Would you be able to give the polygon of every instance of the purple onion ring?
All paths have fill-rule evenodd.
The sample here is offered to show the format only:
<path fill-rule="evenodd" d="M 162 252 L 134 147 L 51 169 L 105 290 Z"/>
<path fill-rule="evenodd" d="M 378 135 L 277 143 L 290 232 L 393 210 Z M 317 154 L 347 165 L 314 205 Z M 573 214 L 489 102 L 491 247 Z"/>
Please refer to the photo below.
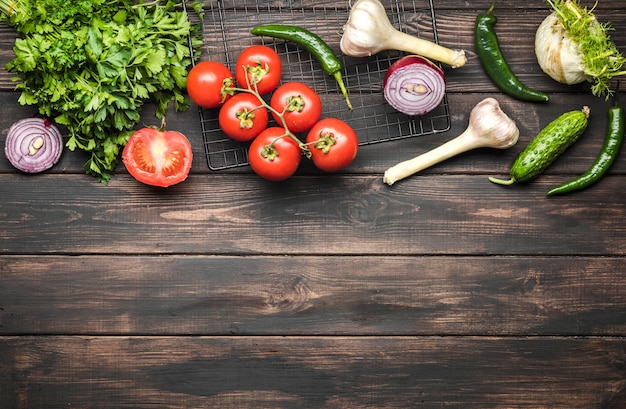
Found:
<path fill-rule="evenodd" d="M 41 172 L 50 168 L 57 163 L 61 156 L 63 149 L 63 140 L 59 129 L 46 119 L 38 118 L 25 118 L 14 123 L 9 129 L 5 143 L 5 154 L 10 163 L 16 168 L 24 172 L 31 173 L 36 173 Z"/>
<path fill-rule="evenodd" d="M 440 104 L 444 97 L 446 84 L 443 70 L 427 59 L 416 55 L 410 55 L 402 58 L 391 65 L 386 74 L 383 87 L 384 97 L 393 108 L 407 115 L 414 116 L 420 116 L 432 111 Z"/>

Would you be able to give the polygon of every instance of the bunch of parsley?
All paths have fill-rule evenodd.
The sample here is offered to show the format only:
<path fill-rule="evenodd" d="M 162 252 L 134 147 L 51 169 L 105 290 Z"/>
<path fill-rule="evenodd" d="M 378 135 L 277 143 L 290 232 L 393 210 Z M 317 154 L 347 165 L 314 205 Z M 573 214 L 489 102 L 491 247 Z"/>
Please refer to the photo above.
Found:
<path fill-rule="evenodd" d="M 6 69 L 18 75 L 14 79 L 21 94 L 19 100 L 21 105 L 36 105 L 40 114 L 66 127 L 68 131 L 66 145 L 71 151 L 79 149 L 89 153 L 90 157 L 84 166 L 86 173 L 93 175 L 106 184 L 112 175 L 121 152 L 139 121 L 142 106 L 148 102 L 157 104 L 156 117 L 163 119 L 169 105 L 173 102 L 177 111 L 189 108 L 189 103 L 184 94 L 188 69 L 191 63 L 190 37 L 194 54 L 201 52 L 201 28 L 190 23 L 188 14 L 177 3 L 170 1 L 144 3 L 129 0 L 0 0 L 0 10 L 4 11 L 3 20 L 16 29 L 19 34 L 14 47 L 15 58 L 8 63 Z M 194 8 L 200 12 L 198 4 L 194 3 Z"/>

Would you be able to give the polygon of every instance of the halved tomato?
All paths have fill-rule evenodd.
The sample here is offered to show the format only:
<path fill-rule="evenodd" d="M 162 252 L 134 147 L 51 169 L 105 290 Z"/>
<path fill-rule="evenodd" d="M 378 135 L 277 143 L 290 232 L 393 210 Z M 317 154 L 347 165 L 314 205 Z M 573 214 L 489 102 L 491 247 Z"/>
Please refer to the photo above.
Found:
<path fill-rule="evenodd" d="M 136 179 L 145 184 L 162 187 L 167 187 L 184 181 L 189 174 L 192 162 L 192 150 L 190 142 L 182 133 L 174 131 L 168 131 L 147 127 L 137 131 L 131 136 L 122 153 L 122 160 L 129 173 Z"/>

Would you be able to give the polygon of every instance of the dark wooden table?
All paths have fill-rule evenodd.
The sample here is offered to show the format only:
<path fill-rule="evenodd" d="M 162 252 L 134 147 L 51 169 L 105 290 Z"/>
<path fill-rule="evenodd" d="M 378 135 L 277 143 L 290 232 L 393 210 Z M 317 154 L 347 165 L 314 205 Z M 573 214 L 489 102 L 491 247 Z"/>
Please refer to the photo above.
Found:
<path fill-rule="evenodd" d="M 338 175 L 324 175 L 305 164 L 291 180 L 277 184 L 264 182 L 245 166 L 215 172 L 207 167 L 197 110 L 168 114 L 168 127 L 186 133 L 195 149 L 192 174 L 185 183 L 161 191 L 138 183 L 121 166 L 107 187 L 82 172 L 83 155 L 67 152 L 52 170 L 36 176 L 19 173 L 0 157 L 0 408 L 14 408 L 626 408 L 626 161 L 620 158 L 608 176 L 591 189 L 570 196 L 545 198 L 546 190 L 587 169 L 603 142 L 609 101 L 591 96 L 588 85 L 560 86 L 539 71 L 533 52 L 534 30 L 549 11 L 543 1 L 498 1 L 498 34 L 512 69 L 529 85 L 552 94 L 549 104 L 522 103 L 500 93 L 487 78 L 476 59 L 472 33 L 475 15 L 488 9 L 490 1 L 434 0 L 439 43 L 468 51 L 469 63 L 458 70 L 446 69 L 451 127 L 447 132 L 362 147 L 354 164 Z M 390 166 L 441 144 L 464 131 L 471 108 L 486 96 L 494 96 L 522 130 L 519 145 L 507 151 L 482 149 L 451 159 L 391 187 L 382 184 L 382 173 Z M 487 176 L 504 176 L 516 154 L 544 126 L 563 112 L 584 106 L 592 107 L 590 126 L 579 142 L 532 184 L 505 188 L 488 183 Z M 19 106 L 8 71 L 0 71 L 0 127 L 3 137 L 14 119 L 32 115 L 34 108 Z M 595 15 L 613 25 L 612 39 L 626 53 L 626 6 L 622 0 L 600 0 Z M 9 27 L 0 26 L 0 59 L 3 66 L 11 57 L 15 36 Z M 331 27 L 329 43 L 338 51 L 339 27 Z M 150 108 L 142 115 L 146 124 L 159 125 Z"/>

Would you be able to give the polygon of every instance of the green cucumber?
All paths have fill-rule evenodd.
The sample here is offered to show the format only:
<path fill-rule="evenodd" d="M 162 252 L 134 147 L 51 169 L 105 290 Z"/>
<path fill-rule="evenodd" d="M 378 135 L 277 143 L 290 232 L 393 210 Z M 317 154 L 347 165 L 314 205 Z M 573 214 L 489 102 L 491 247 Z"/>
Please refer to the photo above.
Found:
<path fill-rule="evenodd" d="M 588 124 L 589 108 L 585 105 L 581 110 L 566 112 L 543 128 L 539 133 L 520 153 L 515 160 L 510 171 L 511 179 L 505 180 L 490 177 L 489 180 L 494 183 L 504 185 L 510 185 L 514 183 L 526 183 L 536 178 L 545 170 L 582 135 Z"/>

